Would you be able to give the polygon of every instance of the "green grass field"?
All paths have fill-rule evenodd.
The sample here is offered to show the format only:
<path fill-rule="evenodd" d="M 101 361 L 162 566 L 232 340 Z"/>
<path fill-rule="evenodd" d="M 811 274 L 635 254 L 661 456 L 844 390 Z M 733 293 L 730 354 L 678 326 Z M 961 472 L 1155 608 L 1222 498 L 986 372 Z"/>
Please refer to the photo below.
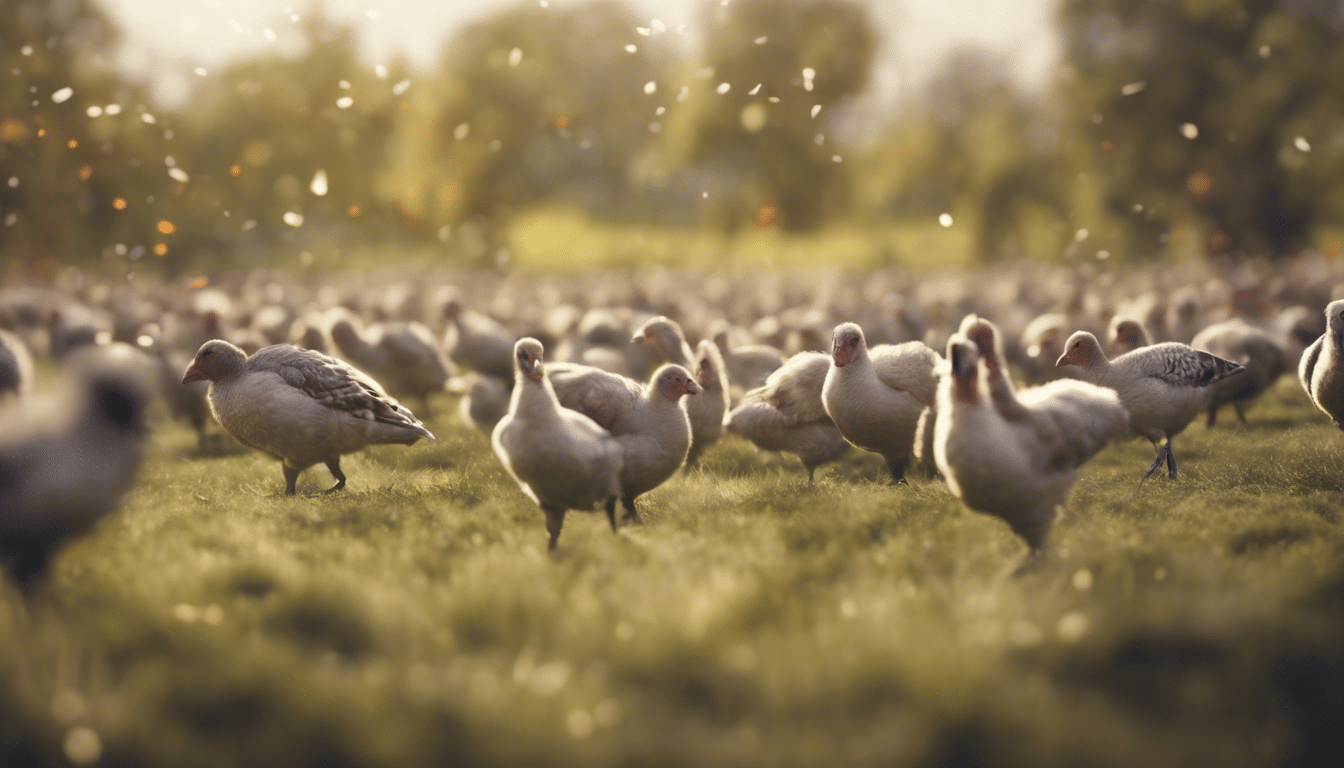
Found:
<path fill-rule="evenodd" d="M 546 555 L 542 515 L 503 472 L 485 437 L 458 420 L 446 396 L 428 423 L 440 439 L 409 448 L 383 447 L 347 458 L 348 490 L 335 496 L 316 494 L 331 481 L 320 466 L 301 476 L 299 498 L 284 498 L 279 463 L 255 453 L 197 450 L 194 433 L 161 424 L 140 482 L 120 511 L 59 557 L 53 582 L 22 615 L 11 592 L 0 609 L 0 766 L 91 762 L 120 766 L 771 765 L 1340 765 L 1338 726 L 1344 706 L 1344 439 L 1286 376 L 1239 427 L 1229 410 L 1213 432 L 1195 424 L 1175 442 L 1183 477 L 1137 482 L 1153 451 L 1140 441 L 1108 448 L 1083 470 L 1044 567 L 1019 579 L 1009 576 L 1024 549 L 1001 522 L 966 511 L 938 479 L 888 487 L 880 458 L 856 450 L 809 485 L 798 463 L 727 437 L 702 462 L 641 499 L 647 524 L 611 534 L 603 514 L 570 513 L 555 559 Z"/>

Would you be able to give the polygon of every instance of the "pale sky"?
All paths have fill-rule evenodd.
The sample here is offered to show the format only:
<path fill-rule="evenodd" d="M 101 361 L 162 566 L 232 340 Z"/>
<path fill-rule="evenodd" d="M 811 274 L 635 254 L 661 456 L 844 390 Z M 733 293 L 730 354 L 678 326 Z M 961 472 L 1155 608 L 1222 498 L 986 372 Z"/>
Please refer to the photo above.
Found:
<path fill-rule="evenodd" d="M 976 46 L 1005 56 L 1010 74 L 1027 88 L 1046 84 L 1059 50 L 1051 19 L 1057 0 L 867 0 L 874 25 L 888 37 L 879 56 L 873 86 L 881 100 L 897 98 L 904 89 L 918 89 L 937 69 L 942 57 L 954 46 Z M 293 48 L 298 18 L 310 12 L 315 0 L 98 0 L 124 32 L 118 63 L 133 75 L 153 75 L 161 97 L 170 103 L 181 99 L 197 66 L 208 70 L 234 58 L 255 54 L 270 48 Z M 429 71 L 437 60 L 447 37 L 461 24 L 529 0 L 319 0 L 333 19 L 358 24 L 362 54 L 372 66 L 401 51 L 415 68 Z M 682 24 L 692 36 L 696 3 L 689 0 L 626 0 L 633 7 L 664 22 L 671 35 Z M 546 0 L 553 7 L 580 0 Z"/>

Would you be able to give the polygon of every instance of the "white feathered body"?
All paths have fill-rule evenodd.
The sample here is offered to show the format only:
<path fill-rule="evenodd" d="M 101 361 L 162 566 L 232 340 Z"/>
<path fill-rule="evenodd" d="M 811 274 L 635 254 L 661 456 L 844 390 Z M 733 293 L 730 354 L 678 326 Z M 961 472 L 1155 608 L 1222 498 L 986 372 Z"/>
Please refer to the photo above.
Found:
<path fill-rule="evenodd" d="M 549 379 L 538 382 L 528 380 L 516 382 L 508 412 L 495 427 L 492 437 L 494 451 L 525 493 L 544 508 L 590 509 L 597 504 L 620 495 L 623 448 L 612 435 L 587 416 L 560 406 Z"/>
<path fill-rule="evenodd" d="M 550 364 L 548 368 L 549 376 L 561 405 L 586 415 L 613 435 L 622 447 L 621 485 L 623 498 L 632 498 L 655 488 L 672 476 L 685 461 L 691 444 L 691 428 L 685 406 L 680 402 L 673 402 L 651 387 L 646 387 L 631 379 L 591 367 L 573 364 Z"/>
<path fill-rule="evenodd" d="M 300 469 L 376 444 L 411 444 L 431 434 L 411 415 L 366 375 L 334 358 L 285 344 L 264 348 L 249 358 L 240 375 L 210 384 L 209 399 L 212 412 L 222 427 L 239 442 L 284 460 L 287 465 Z"/>
<path fill-rule="evenodd" d="M 726 415 L 726 430 L 749 440 L 761 449 L 794 453 L 809 470 L 844 454 L 851 447 L 826 412 L 820 396 L 831 363 L 829 356 L 816 352 L 801 352 L 790 358 L 784 365 L 768 375 L 763 385 L 746 393 L 740 405 Z"/>
<path fill-rule="evenodd" d="M 1060 380 L 1016 393 L 1022 409 L 1015 418 L 1005 418 L 985 393 L 980 392 L 975 403 L 962 402 L 953 396 L 953 385 L 950 376 L 940 386 L 934 440 L 934 458 L 952 490 L 970 509 L 1000 517 L 1034 549 L 1044 545 L 1057 509 L 1066 503 L 1075 481 L 1077 469 L 1111 441 L 1128 433 L 1129 417 L 1116 392 L 1084 382 Z"/>
<path fill-rule="evenodd" d="M 921 413 L 934 402 L 936 387 L 934 369 L 940 359 L 939 355 L 922 342 L 907 342 L 897 345 L 879 345 L 866 352 L 852 356 L 843 367 L 831 366 L 822 389 L 822 400 L 826 412 L 847 440 L 859 448 L 889 456 L 903 456 L 911 453 Z"/>
<path fill-rule="evenodd" d="M 1116 391 L 1129 414 L 1133 434 L 1155 442 L 1178 435 L 1210 402 L 1214 391 L 1209 385 L 1219 377 L 1217 358 L 1179 343 L 1167 342 L 1138 349 L 1111 360 L 1097 359 L 1088 367 L 1070 366 L 1082 380 Z"/>
<path fill-rule="evenodd" d="M 695 459 L 723 436 L 725 418 L 730 404 L 729 382 L 721 353 L 710 341 L 702 340 L 697 347 L 694 365 L 691 369 L 696 375 L 702 391 L 687 401 L 685 406 L 692 430 L 692 448 L 687 460 Z"/>
<path fill-rule="evenodd" d="M 466 310 L 455 316 L 444 337 L 443 346 L 453 360 L 480 373 L 506 379 L 513 376 L 513 349 L 517 337 L 502 325 L 488 316 Z"/>
<path fill-rule="evenodd" d="M 1341 351 L 1344 347 L 1336 333 L 1328 329 L 1325 334 L 1307 348 L 1299 362 L 1299 379 L 1304 389 L 1314 404 L 1330 417 L 1335 425 L 1344 430 L 1344 368 L 1341 364 Z"/>

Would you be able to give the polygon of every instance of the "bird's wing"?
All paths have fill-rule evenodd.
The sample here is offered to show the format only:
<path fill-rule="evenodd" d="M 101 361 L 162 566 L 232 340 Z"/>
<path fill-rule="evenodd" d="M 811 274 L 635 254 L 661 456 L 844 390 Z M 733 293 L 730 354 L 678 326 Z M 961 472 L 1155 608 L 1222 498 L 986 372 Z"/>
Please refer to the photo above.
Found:
<path fill-rule="evenodd" d="M 1169 342 L 1138 349 L 1112 360 L 1112 368 L 1127 369 L 1141 377 L 1157 379 L 1171 386 L 1184 387 L 1204 387 L 1243 370 L 1240 364 L 1192 348 L 1184 344 Z"/>
<path fill-rule="evenodd" d="M 355 416 L 400 426 L 422 428 L 421 424 L 409 411 L 388 395 L 376 381 L 357 369 L 339 360 L 317 352 L 286 345 L 276 345 L 259 351 L 249 359 L 249 365 L 265 370 L 272 370 L 288 385 L 300 390 L 313 399 L 331 409 L 348 413 Z"/>
<path fill-rule="evenodd" d="M 1030 410 L 1037 435 L 1052 452 L 1051 463 L 1061 466 L 1080 466 L 1111 442 L 1128 435 L 1129 416 L 1116 391 L 1078 381 L 1065 380 L 1023 390 L 1018 399 Z"/>
<path fill-rule="evenodd" d="M 936 379 L 933 372 L 941 357 L 923 342 L 913 341 L 895 345 L 879 345 L 870 349 L 869 355 L 880 382 L 896 390 L 906 392 L 925 405 L 932 405 L 936 395 Z"/>
<path fill-rule="evenodd" d="M 762 401 L 770 403 L 784 415 L 789 426 L 830 419 L 825 410 L 821 395 L 826 376 L 831 364 L 830 356 L 817 352 L 800 352 L 792 357 L 781 367 L 768 376 L 765 384 L 749 393 L 744 401 L 753 394 Z"/>
<path fill-rule="evenodd" d="M 637 382 L 629 378 L 588 366 L 565 363 L 551 363 L 546 365 L 547 374 L 562 406 L 578 411 L 586 415 L 607 431 L 614 429 L 621 416 L 629 411 L 643 394 L 643 387 Z"/>

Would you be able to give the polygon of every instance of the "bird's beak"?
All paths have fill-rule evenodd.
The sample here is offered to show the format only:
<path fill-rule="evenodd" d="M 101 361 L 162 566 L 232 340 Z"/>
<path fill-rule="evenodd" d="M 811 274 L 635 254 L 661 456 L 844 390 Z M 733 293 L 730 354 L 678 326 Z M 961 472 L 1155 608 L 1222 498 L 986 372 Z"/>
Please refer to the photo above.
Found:
<path fill-rule="evenodd" d="M 182 382 L 184 385 L 193 382 L 204 381 L 205 377 L 196 370 L 195 364 L 194 362 L 186 371 Z"/>
<path fill-rule="evenodd" d="M 646 342 L 647 338 L 644 333 L 640 332 L 633 335 L 631 339 L 631 344 L 642 344 Z"/>
<path fill-rule="evenodd" d="M 536 382 L 540 382 L 544 377 L 544 367 L 542 359 L 538 358 L 530 361 L 528 368 L 528 375 L 530 379 Z"/>
<path fill-rule="evenodd" d="M 833 346 L 832 356 L 836 367 L 844 367 L 847 363 L 847 359 L 848 357 L 846 349 L 840 345 Z"/>
<path fill-rule="evenodd" d="M 701 386 L 693 379 L 688 379 L 686 383 L 686 394 L 693 395 L 700 393 L 702 390 Z"/>
<path fill-rule="evenodd" d="M 1063 367 L 1072 363 L 1069 359 L 1069 354 L 1070 353 L 1066 352 L 1059 357 L 1054 367 Z"/>

